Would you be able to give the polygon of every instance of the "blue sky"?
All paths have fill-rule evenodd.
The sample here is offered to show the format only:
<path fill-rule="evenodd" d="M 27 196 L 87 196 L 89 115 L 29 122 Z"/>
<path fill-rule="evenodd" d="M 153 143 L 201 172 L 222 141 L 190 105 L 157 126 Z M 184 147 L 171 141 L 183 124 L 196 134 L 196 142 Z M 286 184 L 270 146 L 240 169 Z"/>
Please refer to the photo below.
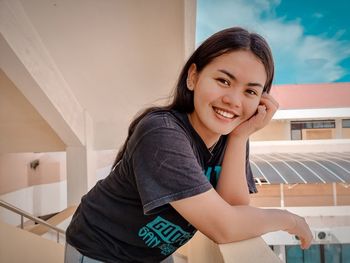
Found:
<path fill-rule="evenodd" d="M 343 0 L 246 0 L 197 0 L 197 26 L 196 39 L 197 45 L 212 34 L 224 28 L 235 26 L 241 26 L 258 33 L 265 37 L 271 46 L 274 55 L 276 71 L 274 84 L 292 84 L 338 82 L 350 82 L 350 20 L 349 16 L 350 2 Z"/>

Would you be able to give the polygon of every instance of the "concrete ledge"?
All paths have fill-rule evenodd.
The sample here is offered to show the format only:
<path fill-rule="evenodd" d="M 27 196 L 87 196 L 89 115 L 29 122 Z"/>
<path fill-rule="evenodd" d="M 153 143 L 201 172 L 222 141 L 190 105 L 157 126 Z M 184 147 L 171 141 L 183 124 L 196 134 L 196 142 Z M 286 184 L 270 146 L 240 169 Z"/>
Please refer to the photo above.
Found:
<path fill-rule="evenodd" d="M 246 263 L 282 263 L 281 259 L 273 252 L 261 237 L 227 244 L 222 244 L 218 245 L 198 231 L 197 233 L 190 242 L 188 250 L 188 263 L 231 263 L 235 262 Z"/>
<path fill-rule="evenodd" d="M 6 224 L 0 221 L 0 262 L 17 262 L 36 263 L 40 262 L 61 263 L 64 261 L 64 247 L 61 245 L 28 232 L 17 228 L 13 226 Z"/>
<path fill-rule="evenodd" d="M 220 250 L 223 256 L 225 263 L 241 262 L 242 263 L 254 263 L 258 262 L 263 263 L 282 263 L 281 259 L 274 253 L 261 237 L 251 239 L 242 241 L 228 244 L 223 244 L 219 245 Z"/>

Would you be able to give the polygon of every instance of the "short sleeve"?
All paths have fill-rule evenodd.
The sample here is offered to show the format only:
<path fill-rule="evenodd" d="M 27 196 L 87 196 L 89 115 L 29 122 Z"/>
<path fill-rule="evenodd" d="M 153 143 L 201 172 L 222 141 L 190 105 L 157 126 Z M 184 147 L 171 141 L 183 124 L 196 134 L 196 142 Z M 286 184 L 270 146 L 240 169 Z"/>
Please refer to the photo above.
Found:
<path fill-rule="evenodd" d="M 248 186 L 249 192 L 252 193 L 257 193 L 258 191 L 256 187 L 256 186 L 253 175 L 249 159 L 249 153 L 250 155 L 249 148 L 249 139 L 246 145 L 246 178 Z"/>
<path fill-rule="evenodd" d="M 183 131 L 174 128 L 164 127 L 160 127 L 152 130 L 143 135 L 140 139 L 131 156 L 136 184 L 141 200 L 145 214 L 150 214 L 156 209 L 171 202 L 196 195 L 207 191 L 212 188 L 196 158 L 189 139 Z"/>

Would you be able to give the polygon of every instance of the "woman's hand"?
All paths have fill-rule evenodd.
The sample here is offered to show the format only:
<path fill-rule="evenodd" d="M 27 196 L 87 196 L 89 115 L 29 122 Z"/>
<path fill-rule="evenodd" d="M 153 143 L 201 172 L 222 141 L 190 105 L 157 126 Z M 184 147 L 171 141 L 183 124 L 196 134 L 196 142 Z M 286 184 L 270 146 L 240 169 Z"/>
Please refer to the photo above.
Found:
<path fill-rule="evenodd" d="M 257 109 L 257 112 L 251 117 L 247 120 L 243 122 L 233 130 L 230 134 L 235 137 L 244 136 L 249 137 L 251 134 L 264 127 L 268 124 L 277 110 L 279 106 L 278 102 L 268 93 L 264 92 L 261 97 L 260 104 Z"/>
<path fill-rule="evenodd" d="M 287 232 L 298 237 L 301 242 L 300 246 L 301 246 L 302 249 L 308 249 L 310 246 L 313 239 L 313 236 L 311 231 L 307 223 L 304 218 L 290 212 L 286 211 L 292 218 L 292 225 L 290 228 L 286 229 Z"/>

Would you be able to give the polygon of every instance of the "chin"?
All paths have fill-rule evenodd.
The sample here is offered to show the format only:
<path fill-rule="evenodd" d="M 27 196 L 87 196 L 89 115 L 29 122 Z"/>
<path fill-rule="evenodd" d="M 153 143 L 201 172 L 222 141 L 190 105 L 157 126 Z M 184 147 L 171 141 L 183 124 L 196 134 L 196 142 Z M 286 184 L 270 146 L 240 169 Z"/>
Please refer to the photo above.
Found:
<path fill-rule="evenodd" d="M 230 134 L 233 130 L 229 130 L 231 131 L 227 131 L 223 133 L 222 134 L 222 135 L 226 135 Z"/>
<path fill-rule="evenodd" d="M 216 128 L 217 129 L 213 129 L 214 132 L 220 135 L 227 135 L 231 133 L 234 129 L 235 128 L 226 129 L 228 128 L 224 129 L 220 129 Z"/>
<path fill-rule="evenodd" d="M 207 126 L 212 132 L 217 134 L 221 136 L 222 135 L 227 135 L 229 134 L 243 122 L 241 121 L 238 122 L 224 125 L 216 123 L 208 123 L 208 126 Z"/>

